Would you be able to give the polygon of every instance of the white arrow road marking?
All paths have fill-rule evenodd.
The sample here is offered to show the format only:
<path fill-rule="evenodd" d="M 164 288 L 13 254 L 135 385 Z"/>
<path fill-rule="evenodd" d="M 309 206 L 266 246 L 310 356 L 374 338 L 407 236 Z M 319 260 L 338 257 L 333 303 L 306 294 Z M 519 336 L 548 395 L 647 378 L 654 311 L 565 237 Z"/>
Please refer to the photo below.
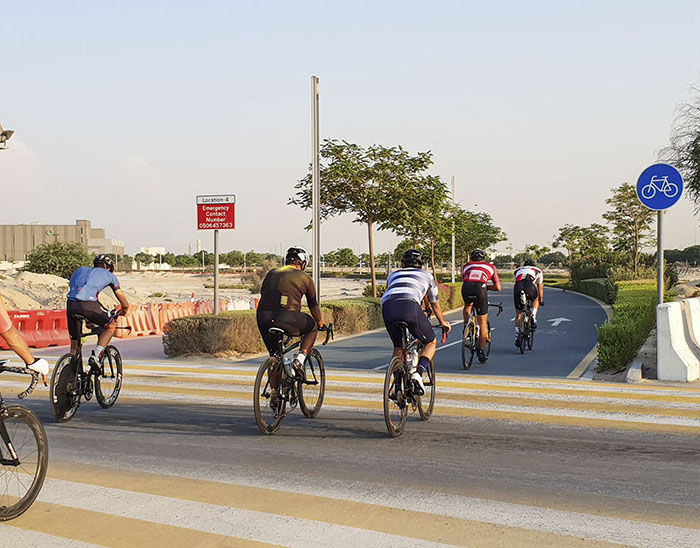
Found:
<path fill-rule="evenodd" d="M 549 321 L 552 322 L 552 327 L 556 327 L 557 326 L 563 322 L 568 322 L 573 321 L 567 318 L 561 317 L 559 318 L 548 319 L 545 321 Z"/>

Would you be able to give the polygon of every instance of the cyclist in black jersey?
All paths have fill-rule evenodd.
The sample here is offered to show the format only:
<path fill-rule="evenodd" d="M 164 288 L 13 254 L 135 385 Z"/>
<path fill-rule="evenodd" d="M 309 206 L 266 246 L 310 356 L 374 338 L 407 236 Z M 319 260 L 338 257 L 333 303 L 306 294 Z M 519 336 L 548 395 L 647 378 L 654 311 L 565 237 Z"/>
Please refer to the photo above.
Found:
<path fill-rule="evenodd" d="M 257 312 L 257 322 L 259 330 L 270 355 L 273 355 L 278 344 L 278 338 L 268 332 L 271 327 L 281 328 L 289 335 L 302 337 L 299 353 L 295 357 L 292 364 L 297 373 L 303 376 L 306 357 L 310 354 L 315 342 L 318 329 L 323 327 L 323 323 L 317 297 L 315 285 L 312 278 L 304 272 L 309 259 L 308 253 L 301 247 L 290 247 L 286 253 L 285 266 L 272 270 L 266 275 L 261 288 L 261 297 Z M 301 301 L 304 295 L 311 314 L 301 313 Z M 279 381 L 275 379 L 271 379 L 271 384 Z M 288 374 L 296 375 L 291 369 Z M 277 388 L 275 383 L 272 388 Z"/>

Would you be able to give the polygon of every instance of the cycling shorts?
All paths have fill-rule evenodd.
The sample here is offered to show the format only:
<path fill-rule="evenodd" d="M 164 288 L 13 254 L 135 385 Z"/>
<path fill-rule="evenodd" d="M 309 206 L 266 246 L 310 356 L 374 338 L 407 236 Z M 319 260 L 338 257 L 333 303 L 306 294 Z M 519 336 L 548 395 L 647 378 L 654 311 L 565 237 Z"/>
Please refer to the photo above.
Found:
<path fill-rule="evenodd" d="M 0 297 L 0 333 L 4 333 L 8 331 L 12 328 L 12 323 L 7 312 L 3 302 L 2 297 Z"/>
<path fill-rule="evenodd" d="M 476 312 L 478 316 L 486 315 L 488 312 L 488 300 L 486 283 L 474 281 L 463 282 L 461 291 L 465 306 L 473 303 L 476 307 Z"/>
<path fill-rule="evenodd" d="M 280 308 L 275 310 L 266 309 L 268 310 L 258 309 L 257 314 L 257 325 L 265 345 L 271 355 L 279 350 L 279 337 L 269 332 L 270 327 L 276 327 L 284 330 L 285 334 L 295 337 L 303 336 L 316 330 L 317 325 L 314 319 L 309 315 L 305 313 Z"/>
<path fill-rule="evenodd" d="M 114 318 L 111 316 L 109 311 L 101 305 L 100 301 L 87 301 L 67 300 L 67 314 L 69 335 L 71 340 L 79 340 L 82 334 L 82 324 L 83 320 L 101 327 L 107 326 L 114 322 Z"/>
<path fill-rule="evenodd" d="M 411 299 L 398 299 L 386 301 L 382 308 L 382 314 L 387 331 L 395 348 L 400 348 L 402 345 L 402 329 L 391 324 L 395 322 L 406 322 L 409 331 L 413 336 L 424 344 L 426 344 L 435 340 L 435 336 L 429 320 L 418 303 Z"/>
<path fill-rule="evenodd" d="M 520 311 L 525 311 L 525 306 L 521 303 L 520 296 L 520 290 L 524 291 L 527 297 L 531 302 L 535 302 L 539 296 L 539 291 L 531 279 L 525 279 L 515 283 L 513 293 L 515 310 Z"/>

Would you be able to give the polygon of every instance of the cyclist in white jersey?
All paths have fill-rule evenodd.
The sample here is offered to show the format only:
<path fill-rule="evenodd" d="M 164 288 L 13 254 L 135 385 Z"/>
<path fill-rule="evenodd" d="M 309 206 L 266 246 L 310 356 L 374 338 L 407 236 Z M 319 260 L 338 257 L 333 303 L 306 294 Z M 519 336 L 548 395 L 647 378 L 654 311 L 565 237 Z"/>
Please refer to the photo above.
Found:
<path fill-rule="evenodd" d="M 419 250 L 409 249 L 403 254 L 401 263 L 402 268 L 393 272 L 387 280 L 386 290 L 381 299 L 382 313 L 386 328 L 394 345 L 393 357 L 401 357 L 402 349 L 402 332 L 392 324 L 396 322 L 405 322 L 411 334 L 423 343 L 423 347 L 416 372 L 410 377 L 420 388 L 421 394 L 425 391 L 422 376 L 429 367 L 436 350 L 437 342 L 430 322 L 421 308 L 421 304 L 426 297 L 445 333 L 449 333 L 452 327 L 444 318 L 438 299 L 437 285 L 433 276 L 422 268 L 424 260 L 423 255 Z"/>
<path fill-rule="evenodd" d="M 537 328 L 537 314 L 539 306 L 544 306 L 543 293 L 543 271 L 536 266 L 533 260 L 527 259 L 522 266 L 515 270 L 514 275 L 514 287 L 513 294 L 516 313 L 515 324 L 515 343 L 517 347 L 519 344 L 518 334 L 522 324 L 522 319 L 525 308 L 525 304 L 522 300 L 521 295 L 521 291 L 525 294 L 526 298 L 532 302 L 533 328 Z"/>

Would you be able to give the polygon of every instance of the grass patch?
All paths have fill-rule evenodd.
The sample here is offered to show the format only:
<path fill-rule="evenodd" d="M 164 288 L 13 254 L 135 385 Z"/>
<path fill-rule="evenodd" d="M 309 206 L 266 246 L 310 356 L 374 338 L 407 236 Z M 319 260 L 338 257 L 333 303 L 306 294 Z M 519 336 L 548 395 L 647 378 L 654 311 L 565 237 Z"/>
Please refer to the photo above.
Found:
<path fill-rule="evenodd" d="M 254 286 L 251 284 L 220 284 L 219 289 L 243 290 L 251 290 Z M 215 284 L 204 283 L 203 286 L 208 289 L 213 289 Z"/>

